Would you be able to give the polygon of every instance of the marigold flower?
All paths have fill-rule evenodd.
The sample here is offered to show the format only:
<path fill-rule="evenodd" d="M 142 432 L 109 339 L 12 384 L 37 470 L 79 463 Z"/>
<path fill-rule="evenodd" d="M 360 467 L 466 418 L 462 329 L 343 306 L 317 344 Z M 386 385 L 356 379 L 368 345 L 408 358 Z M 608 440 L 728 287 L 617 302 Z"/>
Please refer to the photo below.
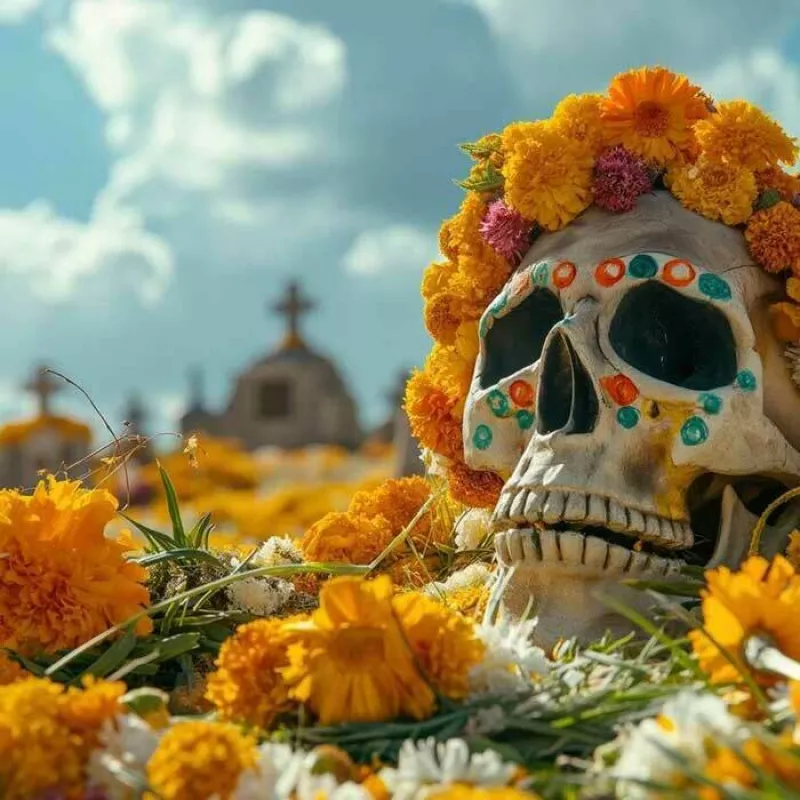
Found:
<path fill-rule="evenodd" d="M 531 792 L 513 787 L 489 787 L 475 786 L 459 783 L 445 785 L 438 791 L 435 786 L 427 796 L 433 800 L 539 800 L 539 796 Z"/>
<path fill-rule="evenodd" d="M 620 145 L 608 150 L 597 159 L 592 187 L 592 192 L 595 204 L 600 207 L 616 213 L 626 212 L 635 208 L 637 198 L 652 189 L 652 183 L 648 169 L 644 161 Z"/>
<path fill-rule="evenodd" d="M 458 327 L 461 321 L 453 312 L 454 300 L 452 295 L 442 293 L 431 298 L 425 303 L 424 312 L 424 318 L 426 329 L 433 339 L 442 344 L 452 344 Z"/>
<path fill-rule="evenodd" d="M 469 692 L 469 672 L 484 656 L 484 645 L 475 635 L 474 625 L 458 613 L 417 592 L 411 592 L 397 597 L 392 601 L 404 633 L 425 676 L 439 693 L 451 699 L 463 699 Z"/>
<path fill-rule="evenodd" d="M 795 570 L 800 569 L 800 531 L 795 530 L 789 534 L 789 543 L 786 549 L 785 556 Z M 800 693 L 797 698 L 800 699 Z M 800 711 L 800 706 L 798 706 L 798 710 Z"/>
<path fill-rule="evenodd" d="M 393 537 L 393 531 L 389 523 L 382 517 L 371 517 L 352 512 L 330 512 L 311 527 L 303 536 L 301 547 L 306 560 L 327 563 L 370 564 L 388 545 Z"/>
<path fill-rule="evenodd" d="M 404 406 L 408 416 L 411 429 L 413 434 L 423 446 L 447 458 L 460 457 L 463 451 L 463 444 L 461 420 L 452 412 L 456 404 L 438 387 L 433 382 L 426 372 L 418 371 L 413 374 L 407 383 Z"/>
<path fill-rule="evenodd" d="M 39 483 L 32 496 L 12 491 L 0 491 L 0 551 L 7 555 L 0 562 L 0 646 L 26 654 L 72 648 L 137 613 L 149 602 L 148 592 L 143 584 L 147 576 L 146 569 L 123 558 L 129 547 L 104 536 L 104 528 L 116 513 L 117 501 L 109 492 L 100 489 L 86 490 L 77 482 L 58 481 L 52 477 Z M 152 627 L 148 618 L 137 624 L 137 633 L 147 633 Z"/>
<path fill-rule="evenodd" d="M 312 616 L 310 622 L 286 626 L 298 635 L 298 643 L 289 649 L 290 665 L 281 672 L 290 686 L 290 696 L 306 704 L 323 725 L 350 722 L 379 722 L 405 715 L 420 719 L 430 716 L 435 707 L 435 696 L 419 673 L 392 606 L 392 583 L 388 577 L 382 576 L 372 581 L 343 577 L 331 579 L 320 591 L 320 608 Z"/>
<path fill-rule="evenodd" d="M 751 254 L 762 267 L 770 272 L 779 273 L 789 269 L 800 278 L 800 210 L 786 202 L 782 201 L 769 208 L 755 213 L 749 219 L 745 234 Z"/>
<path fill-rule="evenodd" d="M 601 104 L 603 100 L 602 94 L 571 94 L 562 99 L 556 107 L 552 117 L 552 122 L 562 135 L 573 141 L 582 143 L 592 156 L 596 156 L 603 147 L 603 132 L 601 120 Z"/>
<path fill-rule="evenodd" d="M 447 476 L 449 493 L 453 499 L 471 508 L 490 508 L 497 504 L 504 482 L 495 472 L 472 470 L 462 461 L 455 461 L 449 466 Z"/>
<path fill-rule="evenodd" d="M 796 141 L 787 135 L 778 124 L 759 108 L 743 100 L 720 103 L 716 112 L 698 123 L 695 128 L 696 137 L 704 153 L 713 160 L 734 162 L 753 171 L 764 170 L 781 162 L 791 165 L 799 155 Z"/>
<path fill-rule="evenodd" d="M 778 192 L 783 200 L 791 203 L 800 190 L 800 177 L 787 173 L 779 167 L 769 167 L 755 173 L 756 181 L 759 193 L 772 189 Z"/>
<path fill-rule="evenodd" d="M 777 338 L 781 341 L 787 343 L 794 343 L 800 341 L 800 305 L 793 302 L 779 302 L 770 306 L 769 311 L 771 317 L 773 330 Z"/>
<path fill-rule="evenodd" d="M 476 192 L 467 192 L 457 213 L 452 217 L 444 222 L 440 228 L 439 243 L 441 252 L 450 260 L 457 262 L 460 257 L 465 255 L 484 256 L 495 259 L 499 258 L 483 240 L 480 233 L 480 227 L 487 205 L 487 199 Z"/>
<path fill-rule="evenodd" d="M 668 172 L 666 178 L 667 183 L 672 193 L 685 207 L 710 219 L 721 221 L 728 225 L 737 225 L 743 223 L 750 217 L 758 192 L 754 175 L 749 169 L 732 162 L 717 162 L 701 156 L 695 164 L 681 166 Z"/>
<path fill-rule="evenodd" d="M 425 300 L 430 300 L 447 291 L 454 275 L 457 269 L 457 263 L 450 261 L 434 262 L 430 263 L 424 273 L 422 282 L 421 291 L 422 295 Z"/>
<path fill-rule="evenodd" d="M 610 84 L 607 98 L 601 103 L 601 116 L 608 144 L 620 144 L 630 151 L 659 166 L 666 166 L 681 158 L 683 152 L 689 150 L 693 143 L 692 126 L 709 115 L 706 102 L 699 88 L 691 84 L 687 78 L 660 67 L 636 69 L 617 75 Z"/>
<path fill-rule="evenodd" d="M 505 201 L 525 218 L 536 222 L 543 228 L 553 231 L 561 229 L 590 205 L 593 158 L 580 143 L 569 140 L 554 126 L 545 122 L 516 123 L 508 127 L 504 133 L 504 144 L 507 154 L 503 169 L 505 180 Z"/>
<path fill-rule="evenodd" d="M 0 650 L 0 687 L 8 685 L 31 675 L 15 661 L 10 658 Z"/>
<path fill-rule="evenodd" d="M 790 658 L 800 659 L 800 632 L 796 623 L 800 609 L 800 580 L 787 560 L 778 555 L 771 563 L 761 557 L 750 557 L 736 573 L 723 566 L 706 572 L 707 589 L 702 593 L 702 607 L 705 627 L 711 638 L 701 630 L 692 631 L 689 635 L 696 656 L 712 683 L 737 683 L 749 669 L 744 662 L 743 648 L 751 635 L 758 634 L 770 637 L 780 651 Z M 755 680 L 769 686 L 775 679 L 764 674 L 756 674 Z M 725 650 L 729 658 L 719 650 L 720 646 Z"/>
<path fill-rule="evenodd" d="M 491 260 L 479 255 L 466 254 L 460 257 L 458 263 L 458 271 L 453 277 L 451 288 L 452 293 L 461 299 L 461 319 L 476 319 L 480 317 L 489 301 L 498 293 L 513 271 L 511 264 L 505 259 L 486 245 L 486 249 L 492 254 Z"/>
<path fill-rule="evenodd" d="M 480 233 L 486 243 L 507 260 L 514 265 L 519 263 L 530 242 L 533 226 L 518 212 L 508 207 L 502 199 L 498 199 L 488 205 L 480 226 Z"/>
<path fill-rule="evenodd" d="M 279 670 L 288 665 L 288 648 L 293 638 L 285 627 L 289 620 L 281 619 L 261 619 L 240 626 L 222 645 L 216 663 L 216 670 L 207 677 L 205 696 L 214 706 L 222 719 L 242 723 L 268 730 L 279 715 L 290 709 L 291 705 L 287 689 Z"/>
<path fill-rule="evenodd" d="M 379 516 L 388 522 L 392 536 L 398 535 L 410 524 L 425 503 L 430 499 L 431 487 L 427 480 L 419 476 L 403 478 L 386 480 L 375 488 L 359 491 L 353 496 L 349 508 L 350 513 L 371 517 Z M 412 534 L 420 537 L 423 541 L 430 532 L 431 522 L 431 514 L 429 510 L 418 521 Z"/>
<path fill-rule="evenodd" d="M 203 721 L 185 721 L 175 725 L 164 734 L 147 765 L 147 776 L 151 788 L 162 800 L 179 800 L 220 798 L 226 800 L 232 796 L 242 772 L 255 766 L 257 762 L 256 740 L 232 724 Z"/>
<path fill-rule="evenodd" d="M 464 357 L 456 348 L 435 343 L 425 362 L 425 370 L 435 385 L 443 391 L 454 404 L 452 412 L 460 417 L 463 412 L 464 406 L 472 381 L 475 360 L 476 356 L 468 351 Z M 472 343 L 477 347 L 477 329 L 473 326 L 476 335 Z M 462 341 L 462 345 L 469 345 L 467 341 Z"/>

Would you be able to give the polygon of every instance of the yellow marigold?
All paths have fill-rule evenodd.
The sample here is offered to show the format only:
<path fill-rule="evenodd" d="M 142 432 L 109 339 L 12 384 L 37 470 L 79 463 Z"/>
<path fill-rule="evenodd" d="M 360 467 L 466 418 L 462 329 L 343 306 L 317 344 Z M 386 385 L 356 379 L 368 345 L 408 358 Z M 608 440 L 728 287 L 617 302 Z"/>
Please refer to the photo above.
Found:
<path fill-rule="evenodd" d="M 463 255 L 485 256 L 499 258 L 484 241 L 480 233 L 480 224 L 486 209 L 486 199 L 476 192 L 467 192 L 457 213 L 441 225 L 439 239 L 440 250 L 449 259 L 455 262 Z"/>
<path fill-rule="evenodd" d="M 462 699 L 467 695 L 469 688 L 469 671 L 482 660 L 485 648 L 482 642 L 476 638 L 473 623 L 458 613 L 417 592 L 411 592 L 394 598 L 394 606 L 406 637 L 425 676 L 439 693 L 451 699 Z"/>
<path fill-rule="evenodd" d="M 602 95 L 596 94 L 583 94 L 579 95 L 571 94 L 561 100 L 554 110 L 552 120 L 555 127 L 567 138 L 583 144 L 594 158 L 603 147 L 603 132 L 601 120 L 601 103 L 603 99 Z"/>
<path fill-rule="evenodd" d="M 292 697 L 306 704 L 323 725 L 350 722 L 379 722 L 406 715 L 419 719 L 428 718 L 434 710 L 435 698 L 430 688 L 419 673 L 392 606 L 392 583 L 388 577 L 382 576 L 372 581 L 344 577 L 331 579 L 320 592 L 320 609 L 312 615 L 310 622 L 289 626 L 298 636 L 299 643 L 289 648 L 290 666 L 283 670 Z"/>
<path fill-rule="evenodd" d="M 463 450 L 462 428 L 461 419 L 454 414 L 455 403 L 440 388 L 436 386 L 426 372 L 418 371 L 412 375 L 407 384 L 404 405 L 413 434 L 423 446 L 447 458 L 461 457 Z"/>
<path fill-rule="evenodd" d="M 393 538 L 392 528 L 384 518 L 366 516 L 353 512 L 329 512 L 306 532 L 300 545 L 306 560 L 328 563 L 368 564 L 381 553 Z"/>
<path fill-rule="evenodd" d="M 29 673 L 16 662 L 11 659 L 4 653 L 0 650 L 0 687 L 8 685 L 29 676 Z"/>
<path fill-rule="evenodd" d="M 745 234 L 751 254 L 761 266 L 769 272 L 779 273 L 789 269 L 800 278 L 800 209 L 793 207 L 789 202 L 781 201 L 771 207 L 755 213 L 749 219 Z"/>
<path fill-rule="evenodd" d="M 516 123 L 508 127 L 504 133 L 504 143 L 507 155 L 503 170 L 505 181 L 505 201 L 528 219 L 551 231 L 563 228 L 590 205 L 592 200 L 591 189 L 593 158 L 579 142 L 574 142 L 567 138 L 554 125 L 544 122 Z"/>
<path fill-rule="evenodd" d="M 149 601 L 148 591 L 143 584 L 147 576 L 146 569 L 123 559 L 128 546 L 105 537 L 104 528 L 116 513 L 117 501 L 109 492 L 100 489 L 84 490 L 78 482 L 60 481 L 52 478 L 41 482 L 31 496 L 12 491 L 0 491 L 0 551 L 6 556 L 0 560 L 0 645 L 26 654 L 72 648 L 140 611 Z M 149 619 L 142 619 L 136 631 L 145 634 L 152 628 Z"/>
<path fill-rule="evenodd" d="M 791 175 L 778 167 L 771 167 L 756 172 L 755 176 L 759 192 L 762 192 L 770 189 L 779 192 L 781 199 L 786 201 L 791 202 L 796 194 L 800 192 L 800 178 L 796 175 Z"/>
<path fill-rule="evenodd" d="M 161 800 L 208 800 L 215 798 L 226 800 L 232 796 L 242 772 L 255 766 L 257 761 L 256 740 L 232 724 L 203 721 L 185 721 L 175 725 L 164 734 L 147 765 L 147 775 L 150 787 Z"/>
<path fill-rule="evenodd" d="M 689 635 L 693 648 L 702 668 L 713 683 L 737 683 L 748 670 L 743 658 L 743 649 L 749 637 L 756 634 L 769 637 L 784 654 L 793 659 L 800 659 L 800 629 L 796 624 L 800 610 L 800 580 L 787 560 L 780 555 L 769 562 L 761 557 L 750 557 L 736 573 L 723 566 L 706 573 L 707 588 L 702 594 L 702 608 L 705 627 L 711 638 L 702 630 L 691 631 Z M 758 673 L 754 678 L 767 686 L 775 681 L 774 677 Z M 729 657 L 719 650 L 721 646 Z"/>
<path fill-rule="evenodd" d="M 759 108 L 743 100 L 719 103 L 716 112 L 696 124 L 695 133 L 703 152 L 712 158 L 736 163 L 755 171 L 774 167 L 780 162 L 792 164 L 799 154 L 796 141 L 787 135 L 778 124 Z"/>
<path fill-rule="evenodd" d="M 467 321 L 460 324 L 456 331 L 453 344 L 454 348 L 464 362 L 471 365 L 470 370 L 471 372 L 478 357 L 480 347 L 479 332 L 478 334 L 479 326 L 477 321 Z"/>
<path fill-rule="evenodd" d="M 427 796 L 436 800 L 538 800 L 538 795 L 524 790 L 511 787 L 480 787 L 467 784 L 453 783 L 439 791 L 433 790 Z"/>
<path fill-rule="evenodd" d="M 432 262 L 426 269 L 423 275 L 421 290 L 422 295 L 424 299 L 430 300 L 447 291 L 451 281 L 457 269 L 457 264 L 452 261 L 445 261 L 443 262 Z"/>
<path fill-rule="evenodd" d="M 715 162 L 702 155 L 695 164 L 684 165 L 669 171 L 666 178 L 667 183 L 672 193 L 685 207 L 710 219 L 721 221 L 728 225 L 737 225 L 746 221 L 750 216 L 758 193 L 754 175 L 748 168 L 729 162 Z"/>
<path fill-rule="evenodd" d="M 601 107 L 601 116 L 608 145 L 621 144 L 634 153 L 657 165 L 666 166 L 682 159 L 685 152 L 692 150 L 694 137 L 692 130 L 695 123 L 709 115 L 706 101 L 699 88 L 691 84 L 687 78 L 660 67 L 635 69 L 618 75 L 613 79 Z"/>
<path fill-rule="evenodd" d="M 779 302 L 770 306 L 769 310 L 772 321 L 772 325 L 775 335 L 780 341 L 788 343 L 795 343 L 800 341 L 800 305 L 793 302 Z"/>
<path fill-rule="evenodd" d="M 454 298 L 448 294 L 439 294 L 427 301 L 424 307 L 424 320 L 427 331 L 435 341 L 444 344 L 453 344 L 460 321 L 454 313 Z"/>
<path fill-rule="evenodd" d="M 492 256 L 465 254 L 458 259 L 458 271 L 453 277 L 451 284 L 451 292 L 457 300 L 456 309 L 457 315 L 462 319 L 476 319 L 480 317 L 488 303 L 499 291 L 511 275 L 513 269 L 508 261 L 492 251 Z"/>
<path fill-rule="evenodd" d="M 238 627 L 235 633 L 223 643 L 216 661 L 216 671 L 208 676 L 205 695 L 224 720 L 239 722 L 269 730 L 277 717 L 291 707 L 287 689 L 279 671 L 288 664 L 288 648 L 293 638 L 285 626 L 291 620 L 277 619 L 261 619 Z"/>
<path fill-rule="evenodd" d="M 800 569 L 800 531 L 794 530 L 789 537 L 789 543 L 786 550 L 785 556 L 795 570 Z M 800 695 L 798 695 L 798 699 L 800 699 Z"/>
<path fill-rule="evenodd" d="M 453 413 L 460 417 L 463 413 L 464 406 L 472 381 L 475 359 L 470 357 L 465 358 L 456 348 L 435 343 L 426 359 L 425 370 L 432 380 L 454 403 Z"/>
<path fill-rule="evenodd" d="M 96 746 L 99 729 L 106 720 L 111 719 L 120 711 L 120 700 L 127 690 L 124 683 L 98 680 L 90 676 L 83 679 L 82 688 L 69 687 L 61 699 L 61 718 L 70 730 L 80 734 L 87 750 Z"/>
<path fill-rule="evenodd" d="M 495 472 L 472 470 L 461 461 L 455 461 L 449 466 L 447 476 L 449 493 L 454 500 L 472 508 L 492 508 L 497 502 L 504 483 L 502 479 Z"/>

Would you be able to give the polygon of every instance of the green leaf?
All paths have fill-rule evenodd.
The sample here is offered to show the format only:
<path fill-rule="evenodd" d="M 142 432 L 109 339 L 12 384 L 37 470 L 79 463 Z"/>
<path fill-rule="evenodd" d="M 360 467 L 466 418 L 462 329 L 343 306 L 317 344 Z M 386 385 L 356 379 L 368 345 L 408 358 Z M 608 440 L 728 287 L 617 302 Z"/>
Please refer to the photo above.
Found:
<path fill-rule="evenodd" d="M 134 559 L 140 566 L 152 566 L 156 564 L 171 560 L 180 561 L 201 561 L 213 564 L 220 567 L 224 567 L 221 561 L 215 556 L 207 551 L 191 547 L 177 549 L 151 554 Z"/>
<path fill-rule="evenodd" d="M 207 549 L 208 545 L 208 538 L 213 527 L 210 513 L 206 513 L 197 521 L 191 530 L 188 535 L 189 547 Z"/>
<path fill-rule="evenodd" d="M 467 142 L 459 144 L 459 148 L 465 153 L 471 157 L 477 159 L 487 158 L 499 151 L 502 143 L 502 138 L 498 135 L 488 136 L 474 142 Z"/>
<path fill-rule="evenodd" d="M 136 646 L 137 640 L 133 627 L 130 627 L 121 638 L 112 645 L 95 661 L 84 671 L 99 678 L 102 678 L 119 668 Z"/>
<path fill-rule="evenodd" d="M 755 210 L 765 210 L 771 208 L 782 200 L 781 193 L 776 189 L 769 188 L 762 192 L 757 199 L 755 205 Z"/>
<path fill-rule="evenodd" d="M 170 517 L 172 522 L 173 530 L 173 537 L 176 543 L 182 547 L 186 547 L 188 543 L 182 520 L 176 491 L 167 473 L 161 465 L 159 465 L 159 471 L 166 497 Z"/>
<path fill-rule="evenodd" d="M 131 524 L 146 537 L 152 548 L 158 552 L 172 550 L 175 546 L 175 542 L 166 534 L 154 530 L 120 512 L 120 516 Z"/>
<path fill-rule="evenodd" d="M 486 192 L 503 188 L 504 180 L 502 173 L 497 170 L 491 163 L 487 162 L 482 168 L 474 173 L 468 178 L 462 181 L 456 181 L 457 185 L 467 191 Z"/>
<path fill-rule="evenodd" d="M 201 634 L 198 632 L 188 632 L 168 637 L 159 641 L 157 645 L 159 653 L 159 655 L 155 662 L 162 662 L 174 659 L 184 655 L 197 648 L 199 644 Z"/>

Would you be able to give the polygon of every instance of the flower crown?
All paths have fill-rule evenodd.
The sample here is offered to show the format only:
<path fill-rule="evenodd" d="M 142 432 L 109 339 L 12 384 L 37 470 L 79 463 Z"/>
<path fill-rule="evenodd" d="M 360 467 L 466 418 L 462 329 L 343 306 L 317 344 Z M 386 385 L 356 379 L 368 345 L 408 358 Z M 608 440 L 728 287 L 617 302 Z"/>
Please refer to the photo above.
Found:
<path fill-rule="evenodd" d="M 760 109 L 742 100 L 716 104 L 684 76 L 658 67 L 636 69 L 613 78 L 606 94 L 570 95 L 560 102 L 549 120 L 514 123 L 461 148 L 475 161 L 467 179 L 459 184 L 467 191 L 459 212 L 440 227 L 440 250 L 447 260 L 430 264 L 422 282 L 425 324 L 435 342 L 423 369 L 413 374 L 407 386 L 405 405 L 413 433 L 427 452 L 427 463 L 445 469 L 452 498 L 474 507 L 492 507 L 504 482 L 498 474 L 470 470 L 463 461 L 462 418 L 478 350 L 478 321 L 540 232 L 562 229 L 593 204 L 616 214 L 633 210 L 640 195 L 664 187 L 688 209 L 710 219 L 742 228 L 753 259 L 768 272 L 787 275 L 785 300 L 771 307 L 776 334 L 783 342 L 800 344 L 800 174 L 790 175 L 781 165 L 792 165 L 798 157 L 798 143 Z"/>

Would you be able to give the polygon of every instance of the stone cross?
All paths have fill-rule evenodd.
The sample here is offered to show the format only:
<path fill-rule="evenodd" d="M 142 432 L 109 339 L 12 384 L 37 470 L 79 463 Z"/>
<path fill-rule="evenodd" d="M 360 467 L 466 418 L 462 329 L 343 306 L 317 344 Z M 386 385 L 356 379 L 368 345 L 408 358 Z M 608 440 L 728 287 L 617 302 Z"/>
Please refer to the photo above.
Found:
<path fill-rule="evenodd" d="M 38 400 L 40 416 L 48 416 L 50 412 L 50 397 L 62 389 L 61 385 L 54 380 L 46 368 L 42 367 L 37 372 L 35 376 L 24 388 L 37 396 Z"/>
<path fill-rule="evenodd" d="M 300 317 L 314 308 L 314 303 L 304 296 L 297 281 L 290 281 L 283 299 L 273 306 L 273 311 L 287 319 L 287 332 L 286 341 L 298 344 L 301 340 L 299 332 Z"/>

